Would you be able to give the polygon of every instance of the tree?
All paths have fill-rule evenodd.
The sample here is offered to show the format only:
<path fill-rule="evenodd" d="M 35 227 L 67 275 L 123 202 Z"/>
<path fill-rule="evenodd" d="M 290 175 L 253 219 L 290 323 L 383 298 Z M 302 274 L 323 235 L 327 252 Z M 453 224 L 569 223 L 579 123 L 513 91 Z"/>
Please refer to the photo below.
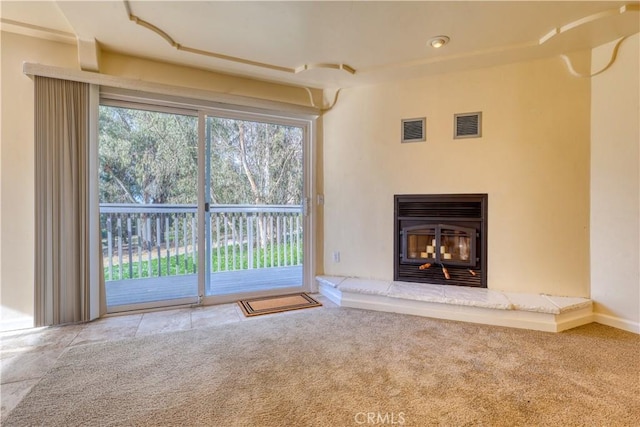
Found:
<path fill-rule="evenodd" d="M 211 173 L 210 196 L 214 204 L 299 205 L 302 197 L 303 183 L 302 157 L 303 153 L 303 140 L 301 128 L 273 124 L 218 118 L 209 118 L 207 125 L 211 143 Z M 266 215 L 258 214 L 257 221 L 259 244 L 264 248 L 269 240 Z"/>
<path fill-rule="evenodd" d="M 135 203 L 148 204 L 171 203 L 197 203 L 197 117 L 115 107 L 101 106 L 99 124 L 100 133 L 99 150 L 100 172 L 100 200 L 104 203 Z"/>
<path fill-rule="evenodd" d="M 302 167 L 303 141 L 301 128 L 273 124 L 218 118 L 209 118 L 212 145 L 211 164 L 211 197 L 214 203 L 233 204 L 268 204 L 272 205 L 297 204 L 301 203 L 303 178 Z"/>

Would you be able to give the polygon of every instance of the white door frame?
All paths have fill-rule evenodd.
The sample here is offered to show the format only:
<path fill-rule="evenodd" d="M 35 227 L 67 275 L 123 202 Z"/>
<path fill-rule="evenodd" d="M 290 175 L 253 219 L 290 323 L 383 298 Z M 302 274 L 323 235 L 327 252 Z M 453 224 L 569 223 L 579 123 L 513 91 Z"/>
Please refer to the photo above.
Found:
<path fill-rule="evenodd" d="M 255 121 L 303 128 L 303 206 L 304 210 L 303 221 L 303 282 L 301 287 L 281 288 L 250 293 L 205 296 L 206 275 L 205 262 L 205 251 L 198 251 L 199 263 L 204 268 L 199 268 L 199 292 L 202 304 L 207 305 L 231 302 L 241 297 L 258 297 L 300 291 L 312 292 L 317 290 L 315 285 L 316 251 L 316 169 L 316 116 L 306 116 L 280 115 L 274 112 L 263 113 L 240 108 L 236 109 L 208 108 L 199 110 L 199 165 L 198 234 L 199 242 L 206 242 L 205 235 L 205 188 L 206 184 L 205 167 L 206 158 L 205 123 L 207 116 L 239 120 Z"/>

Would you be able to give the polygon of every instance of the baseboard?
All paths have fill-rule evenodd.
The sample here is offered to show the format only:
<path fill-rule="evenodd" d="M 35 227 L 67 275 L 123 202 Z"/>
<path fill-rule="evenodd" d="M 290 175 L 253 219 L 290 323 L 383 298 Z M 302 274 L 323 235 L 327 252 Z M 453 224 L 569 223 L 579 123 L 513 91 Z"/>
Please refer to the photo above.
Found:
<path fill-rule="evenodd" d="M 634 322 L 618 317 L 600 313 L 593 313 L 593 321 L 598 323 L 616 328 L 637 334 L 640 334 L 640 322 Z"/>
<path fill-rule="evenodd" d="M 556 332 L 560 332 L 580 326 L 595 322 L 593 319 L 592 306 L 591 307 L 573 310 L 557 315 L 555 320 L 556 324 Z"/>

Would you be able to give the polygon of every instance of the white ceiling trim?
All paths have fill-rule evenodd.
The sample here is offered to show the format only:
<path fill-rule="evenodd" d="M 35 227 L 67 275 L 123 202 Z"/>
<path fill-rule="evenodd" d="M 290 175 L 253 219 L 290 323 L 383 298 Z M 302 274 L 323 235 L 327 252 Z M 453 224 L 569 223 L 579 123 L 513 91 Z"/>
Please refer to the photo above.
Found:
<path fill-rule="evenodd" d="M 360 73 L 372 73 L 383 70 L 405 68 L 451 61 L 455 60 L 486 56 L 494 54 L 527 49 L 533 49 L 546 43 L 552 39 L 557 38 L 570 31 L 605 19 L 630 13 L 640 11 L 640 5 L 636 4 L 628 4 L 617 8 L 586 16 L 556 28 L 546 34 L 538 39 L 517 44 L 498 46 L 486 49 L 462 53 L 455 55 L 449 55 L 403 62 L 386 64 L 359 70 Z M 578 77 L 582 75 L 573 72 L 569 61 L 567 64 L 571 73 Z M 561 56 L 567 62 L 566 55 L 562 54 Z M 612 60 L 615 61 L 615 54 Z"/>
<path fill-rule="evenodd" d="M 70 44 L 76 44 L 76 35 L 72 33 L 17 21 L 0 17 L 0 30 L 12 33 L 54 41 Z"/>
<path fill-rule="evenodd" d="M 563 54 L 561 57 L 564 61 L 570 74 L 575 77 L 584 78 L 588 78 L 596 76 L 604 72 L 610 68 L 613 64 L 617 58 L 617 54 L 620 46 L 623 41 L 629 37 L 623 37 L 616 41 L 612 48 L 611 56 L 609 61 L 599 70 L 595 72 L 591 73 L 587 73 L 583 74 L 576 71 L 571 60 L 568 55 Z"/>
<path fill-rule="evenodd" d="M 13 6 L 2 9 L 6 14 L 0 21 L 0 28 L 5 31 L 76 45 L 81 70 L 100 72 L 102 51 L 131 56 L 297 87 L 302 91 L 311 88 L 331 89 L 344 88 L 501 65 L 522 61 L 565 56 L 603 45 L 638 32 L 638 1 L 621 0 L 609 5 L 606 1 L 546 2 L 522 2 L 523 6 L 514 6 L 515 2 L 505 2 L 503 7 L 497 2 L 470 2 L 462 7 L 460 2 L 397 2 L 378 2 L 322 2 L 274 2 L 274 8 L 250 2 L 222 2 L 215 6 L 194 6 L 192 12 L 177 2 L 157 3 L 157 8 L 130 0 L 111 2 L 72 2 L 50 0 L 41 2 L 6 2 Z M 433 50 L 421 40 L 429 37 L 433 33 L 449 34 L 453 43 L 443 49 Z M 323 110 L 331 106 L 330 98 L 316 104 L 311 96 L 293 102 Z M 567 63 L 568 68 L 586 77 L 591 71 Z M 210 28 L 206 26 L 210 13 L 222 22 Z M 428 25 L 420 23 L 423 15 Z M 389 32 L 384 26 L 388 20 Z"/>
<path fill-rule="evenodd" d="M 356 70 L 352 67 L 346 64 L 338 63 L 325 63 L 305 64 L 295 67 L 287 67 L 255 61 L 223 54 L 191 47 L 185 46 L 177 42 L 166 32 L 157 26 L 143 19 L 132 13 L 129 0 L 124 0 L 125 7 L 130 20 L 139 25 L 159 35 L 173 47 L 178 50 L 209 57 L 256 67 L 293 74 L 297 74 L 308 70 L 321 68 L 326 69 L 332 69 L 344 71 L 350 74 L 355 74 Z"/>
<path fill-rule="evenodd" d="M 539 39 L 539 44 L 541 45 L 553 38 L 568 31 L 596 21 L 630 12 L 636 12 L 640 11 L 640 5 L 636 4 L 628 4 L 615 9 L 613 9 L 590 15 L 574 21 L 562 26 L 555 28 Z"/>

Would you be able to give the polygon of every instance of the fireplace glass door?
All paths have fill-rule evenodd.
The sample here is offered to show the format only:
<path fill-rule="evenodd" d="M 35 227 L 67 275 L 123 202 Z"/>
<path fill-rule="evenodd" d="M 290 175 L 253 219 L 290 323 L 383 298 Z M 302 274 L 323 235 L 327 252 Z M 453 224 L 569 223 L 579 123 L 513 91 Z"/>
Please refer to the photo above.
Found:
<path fill-rule="evenodd" d="M 431 227 L 418 226 L 407 228 L 404 234 L 404 242 L 403 261 L 408 262 L 424 263 L 436 260 L 436 252 L 437 242 L 436 227 Z"/>
<path fill-rule="evenodd" d="M 403 245 L 402 262 L 418 264 L 432 263 L 467 266 L 474 266 L 476 262 L 476 229 L 443 224 L 435 225 L 420 225 L 405 228 L 402 232 L 402 239 Z"/>
<path fill-rule="evenodd" d="M 447 225 L 440 225 L 438 234 L 439 240 L 438 244 L 440 257 L 439 261 L 443 263 L 474 266 L 476 261 L 475 248 L 475 230 L 473 229 Z"/>

